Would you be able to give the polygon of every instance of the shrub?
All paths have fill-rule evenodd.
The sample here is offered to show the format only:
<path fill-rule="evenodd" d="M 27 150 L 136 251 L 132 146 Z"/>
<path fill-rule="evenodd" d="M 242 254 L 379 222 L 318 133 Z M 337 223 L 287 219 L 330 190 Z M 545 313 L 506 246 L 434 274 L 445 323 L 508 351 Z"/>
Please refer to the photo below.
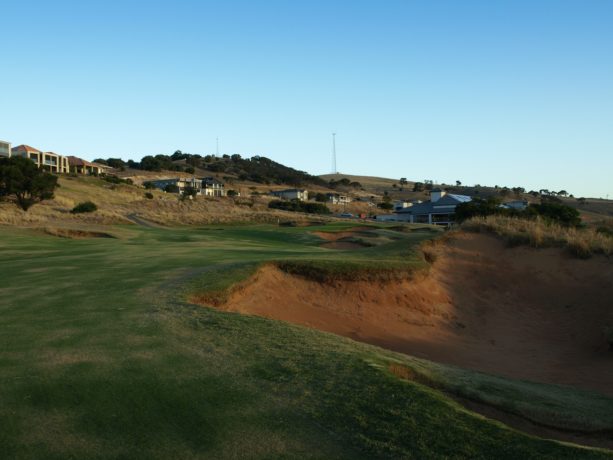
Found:
<path fill-rule="evenodd" d="M 329 208 L 325 204 L 319 203 L 314 203 L 302 202 L 298 200 L 286 201 L 274 200 L 270 202 L 268 207 L 272 209 L 277 209 L 296 212 L 302 212 L 316 214 L 330 214 L 331 212 Z"/>
<path fill-rule="evenodd" d="M 144 194 L 145 198 L 149 199 L 153 199 L 154 197 L 152 193 L 151 192 L 147 192 Z"/>
<path fill-rule="evenodd" d="M 87 202 L 82 202 L 76 205 L 71 211 L 71 213 L 75 214 L 80 213 L 88 213 L 93 212 L 97 210 L 97 208 L 96 204 L 90 201 L 85 201 Z"/>
<path fill-rule="evenodd" d="M 179 193 L 180 191 L 179 187 L 175 184 L 169 184 L 164 187 L 164 191 L 168 193 Z"/>
<path fill-rule="evenodd" d="M 231 189 L 227 191 L 227 196 L 229 197 L 233 197 L 238 196 L 239 193 L 236 191 Z"/>
<path fill-rule="evenodd" d="M 144 182 L 143 185 L 145 189 L 150 190 L 157 188 L 155 186 L 152 182 Z"/>
<path fill-rule="evenodd" d="M 115 175 L 105 175 L 101 178 L 107 182 L 114 184 L 122 184 L 133 185 L 133 181 L 130 179 L 122 179 Z"/>

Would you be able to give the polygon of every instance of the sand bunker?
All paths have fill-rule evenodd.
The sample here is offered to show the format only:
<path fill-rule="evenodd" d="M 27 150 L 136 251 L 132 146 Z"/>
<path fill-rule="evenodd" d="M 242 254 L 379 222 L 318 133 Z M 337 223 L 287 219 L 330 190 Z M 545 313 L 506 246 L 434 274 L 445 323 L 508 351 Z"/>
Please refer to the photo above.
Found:
<path fill-rule="evenodd" d="M 585 260 L 571 259 L 556 249 L 507 248 L 495 237 L 479 234 L 465 234 L 451 240 L 442 246 L 430 274 L 399 282 L 343 282 L 324 284 L 285 273 L 274 267 L 264 267 L 244 286 L 233 293 L 221 309 L 278 319 L 319 329 L 431 360 L 518 379 L 572 385 L 613 395 L 613 353 L 609 351 L 604 335 L 604 324 L 613 324 L 613 263 L 602 257 Z"/>
<path fill-rule="evenodd" d="M 77 239 L 88 238 L 117 238 L 113 235 L 105 232 L 84 230 L 73 229 L 67 228 L 50 228 L 48 227 L 44 229 L 44 232 L 50 235 L 65 238 Z"/>
<path fill-rule="evenodd" d="M 357 227 L 341 232 L 324 232 L 318 231 L 311 233 L 325 241 L 324 243 L 320 244 L 320 247 L 331 249 L 350 250 L 355 249 L 359 249 L 372 246 L 372 244 L 362 238 L 376 238 L 380 235 L 375 234 L 372 227 Z"/>

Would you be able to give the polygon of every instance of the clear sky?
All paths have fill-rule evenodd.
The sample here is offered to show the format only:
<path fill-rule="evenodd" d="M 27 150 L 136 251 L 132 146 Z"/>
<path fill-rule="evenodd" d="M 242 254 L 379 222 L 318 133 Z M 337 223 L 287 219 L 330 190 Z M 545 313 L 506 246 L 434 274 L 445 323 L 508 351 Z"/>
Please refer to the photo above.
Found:
<path fill-rule="evenodd" d="M 613 0 L 544 1 L 534 0 L 272 1 L 3 1 L 0 10 L 4 31 L 0 39 L 0 139 L 88 159 L 111 156 L 137 160 L 145 155 L 181 151 L 202 154 L 215 153 L 215 138 L 220 138 L 220 154 L 262 155 L 314 174 L 331 172 L 331 132 L 337 132 L 338 171 L 345 173 L 471 184 L 519 186 L 568 191 L 578 196 L 613 196 Z"/>

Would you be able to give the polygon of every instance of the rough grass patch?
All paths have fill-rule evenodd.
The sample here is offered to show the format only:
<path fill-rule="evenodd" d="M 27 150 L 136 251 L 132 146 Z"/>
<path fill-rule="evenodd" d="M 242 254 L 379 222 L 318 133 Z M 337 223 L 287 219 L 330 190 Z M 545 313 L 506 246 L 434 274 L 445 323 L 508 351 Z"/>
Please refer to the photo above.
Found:
<path fill-rule="evenodd" d="M 594 254 L 603 254 L 609 257 L 613 252 L 613 238 L 606 233 L 600 232 L 592 228 L 580 228 L 566 227 L 551 223 L 539 218 L 533 219 L 526 219 L 504 216 L 475 217 L 463 223 L 460 228 L 467 231 L 478 232 L 488 232 L 502 236 L 509 246 L 528 245 L 536 248 L 553 247 L 565 248 L 574 256 L 580 258 L 588 258 Z"/>
<path fill-rule="evenodd" d="M 98 208 L 96 204 L 91 201 L 87 201 L 77 204 L 71 211 L 71 213 L 75 214 L 82 213 L 88 213 L 95 212 Z"/>

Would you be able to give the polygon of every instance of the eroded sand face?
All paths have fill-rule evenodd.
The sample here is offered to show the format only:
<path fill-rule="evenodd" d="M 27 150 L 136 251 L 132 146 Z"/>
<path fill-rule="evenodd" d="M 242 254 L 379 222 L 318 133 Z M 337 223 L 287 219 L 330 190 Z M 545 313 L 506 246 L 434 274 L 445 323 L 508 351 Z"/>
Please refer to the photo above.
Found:
<path fill-rule="evenodd" d="M 229 300 L 221 309 L 282 320 L 315 328 L 435 361 L 509 377 L 549 383 L 568 384 L 613 395 L 613 353 L 609 351 L 603 333 L 605 324 L 613 325 L 613 263 L 603 257 L 581 260 L 570 258 L 558 249 L 505 248 L 502 242 L 491 236 L 480 234 L 462 234 L 444 244 L 429 274 L 400 282 L 342 282 L 323 284 L 285 273 L 272 266 L 264 267 L 247 283 L 231 295 Z"/>

